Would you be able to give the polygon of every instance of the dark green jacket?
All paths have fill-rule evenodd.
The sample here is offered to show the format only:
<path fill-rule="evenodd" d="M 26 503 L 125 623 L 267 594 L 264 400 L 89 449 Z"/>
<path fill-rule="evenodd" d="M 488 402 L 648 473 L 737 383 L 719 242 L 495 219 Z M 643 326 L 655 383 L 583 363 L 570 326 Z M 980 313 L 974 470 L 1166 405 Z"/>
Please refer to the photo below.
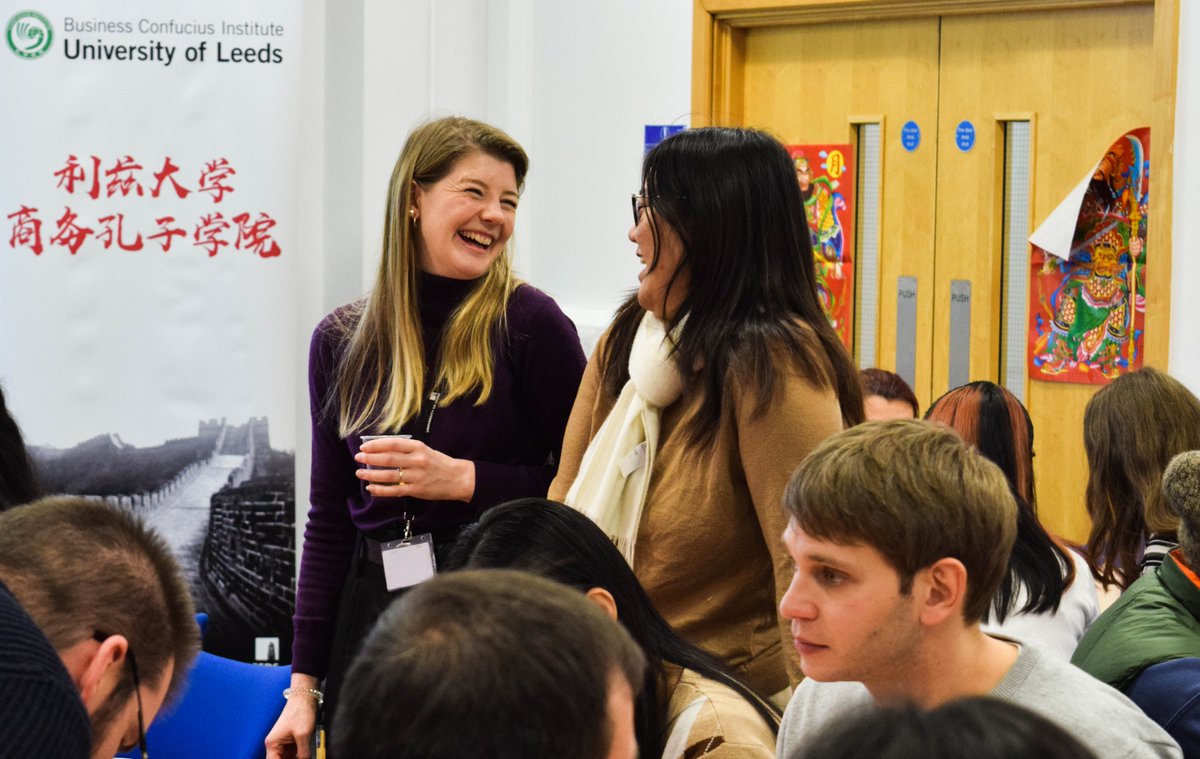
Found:
<path fill-rule="evenodd" d="M 1071 662 L 1097 678 L 1121 690 L 1145 668 L 1160 662 L 1187 657 L 1200 657 L 1200 589 L 1180 568 L 1178 550 L 1166 558 L 1157 570 L 1140 578 L 1108 609 L 1098 618 L 1081 640 Z"/>

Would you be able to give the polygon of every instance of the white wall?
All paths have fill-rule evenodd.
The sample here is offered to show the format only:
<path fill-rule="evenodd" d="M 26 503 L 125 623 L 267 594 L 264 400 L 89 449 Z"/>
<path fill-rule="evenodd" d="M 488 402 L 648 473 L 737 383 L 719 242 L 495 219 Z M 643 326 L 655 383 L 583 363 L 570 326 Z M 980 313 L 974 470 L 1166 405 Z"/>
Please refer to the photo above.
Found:
<path fill-rule="evenodd" d="M 608 0 L 602 3 L 535 1 L 533 96 L 532 167 L 528 193 L 536 217 L 522 232 L 533 247 L 532 262 L 525 274 L 531 282 L 552 294 L 577 323 L 587 343 L 607 324 L 616 306 L 635 285 L 639 266 L 627 237 L 631 222 L 629 195 L 639 190 L 645 124 L 690 123 L 692 0 Z"/>
<path fill-rule="evenodd" d="M 1174 167 L 1173 249 L 1172 254 L 1170 372 L 1196 393 L 1200 392 L 1200 343 L 1195 336 L 1200 317 L 1200 257 L 1196 254 L 1200 241 L 1200 187 L 1200 60 L 1195 47 L 1200 43 L 1200 8 L 1194 0 L 1180 3 L 1179 69 L 1176 96 L 1176 121 Z"/>
<path fill-rule="evenodd" d="M 427 118 L 456 113 L 486 120 L 508 130 L 529 152 L 532 163 L 514 237 L 516 265 L 521 276 L 556 297 L 588 339 L 605 326 L 624 293 L 636 285 L 637 264 L 626 236 L 629 226 L 628 195 L 638 189 L 644 124 L 689 122 L 692 3 L 688 0 L 613 0 L 600 4 L 571 0 L 364 0 L 360 3 L 339 3 L 329 27 L 330 62 L 329 95 L 338 125 L 329 131 L 331 167 L 327 195 L 339 204 L 361 208 L 357 221 L 341 211 L 326 267 L 359 272 L 358 291 L 370 285 L 378 258 L 384 196 L 391 168 L 409 128 Z M 358 294 L 341 282 L 330 291 L 329 308 Z M 359 6 L 357 37 L 349 28 L 356 16 L 349 6 Z M 360 150 L 357 166 L 348 151 Z M 361 97 L 354 103 L 357 74 Z"/>

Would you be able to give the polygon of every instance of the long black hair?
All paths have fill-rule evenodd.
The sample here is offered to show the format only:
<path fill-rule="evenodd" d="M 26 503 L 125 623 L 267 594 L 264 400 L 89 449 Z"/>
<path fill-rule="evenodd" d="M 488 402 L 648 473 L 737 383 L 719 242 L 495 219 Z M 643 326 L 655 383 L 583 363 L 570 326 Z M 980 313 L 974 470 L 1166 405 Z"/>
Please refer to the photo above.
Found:
<path fill-rule="evenodd" d="M 1048 534 L 1038 519 L 1033 473 L 1033 425 L 1026 409 L 1012 393 L 990 381 L 976 381 L 949 391 L 931 405 L 925 416 L 927 420 L 946 424 L 1003 471 L 1018 503 L 1018 528 L 1016 540 L 1009 561 L 1009 569 L 994 598 L 987 617 L 1001 624 L 1012 612 L 1041 613 L 1057 611 L 1064 593 L 1075 579 L 1075 566 L 1067 550 Z M 1029 598 L 1021 608 L 1014 609 L 1017 593 L 1023 585 Z"/>
<path fill-rule="evenodd" d="M 635 727 L 641 756 L 660 756 L 666 736 L 662 733 L 667 706 L 662 700 L 663 662 L 676 665 L 727 685 L 746 699 L 775 731 L 780 718 L 776 709 L 733 675 L 718 660 L 680 637 L 657 611 L 628 564 L 603 531 L 582 514 L 559 503 L 539 498 L 524 498 L 489 509 L 478 522 L 464 529 L 444 568 L 511 568 L 529 571 L 584 591 L 598 587 L 607 590 L 615 599 L 619 621 L 642 648 L 649 664 L 643 689 L 635 705 Z"/>
<path fill-rule="evenodd" d="M 31 461 L 23 441 L 19 426 L 7 409 L 2 391 L 0 391 L 0 511 L 35 500 L 39 497 L 40 491 Z"/>
<path fill-rule="evenodd" d="M 778 374 L 792 367 L 778 362 L 786 354 L 813 384 L 836 391 L 846 427 L 863 421 L 862 393 L 857 370 L 820 306 L 809 231 L 792 160 L 780 142 L 761 130 L 709 127 L 684 131 L 659 143 L 644 159 L 642 177 L 655 244 L 651 270 L 658 266 L 661 224 L 668 224 L 682 240 L 682 258 L 666 289 L 663 302 L 686 269 L 688 283 L 679 307 L 669 317 L 668 329 L 681 325 L 673 354 L 689 392 L 702 392 L 701 406 L 684 428 L 692 443 L 703 444 L 712 440 L 725 411 L 724 389 L 732 376 L 749 383 L 758 395 L 755 414 L 765 413 L 777 388 Z M 605 389 L 616 397 L 628 380 L 628 362 L 634 336 L 644 312 L 634 295 L 619 308 L 600 358 Z"/>

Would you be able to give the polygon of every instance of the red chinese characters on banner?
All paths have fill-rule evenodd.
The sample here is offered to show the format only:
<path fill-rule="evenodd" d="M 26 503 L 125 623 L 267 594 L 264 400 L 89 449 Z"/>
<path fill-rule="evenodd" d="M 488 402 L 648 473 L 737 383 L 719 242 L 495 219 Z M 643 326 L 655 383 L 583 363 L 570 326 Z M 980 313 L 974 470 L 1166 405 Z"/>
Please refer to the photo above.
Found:
<path fill-rule="evenodd" d="M 237 242 L 237 247 L 246 250 L 250 250 L 263 258 L 278 257 L 281 253 L 280 247 L 267 233 L 272 227 L 276 226 L 276 222 L 265 214 L 260 214 L 258 219 L 251 223 L 249 221 L 249 214 L 243 213 L 233 219 L 239 226 Z"/>
<path fill-rule="evenodd" d="M 81 160 L 77 154 L 69 154 L 59 169 L 52 172 L 56 188 L 70 195 L 82 195 L 95 201 L 103 198 L 132 199 L 148 197 L 163 202 L 183 201 L 194 193 L 206 193 L 214 204 L 222 203 L 228 194 L 235 192 L 234 179 L 238 172 L 226 157 L 217 157 L 203 163 L 193 186 L 184 185 L 188 174 L 167 155 L 158 171 L 149 170 L 134 156 L 124 155 L 108 163 L 93 154 Z M 185 238 L 190 235 L 172 213 L 155 215 L 154 222 L 159 228 L 145 231 L 127 227 L 125 212 L 108 213 L 95 217 L 99 229 L 83 225 L 84 218 L 67 206 L 46 244 L 64 247 L 73 255 L 78 254 L 91 237 L 104 251 L 115 247 L 128 252 L 142 251 L 148 241 L 156 241 L 163 252 L 170 252 L 175 238 Z M 210 259 L 226 248 L 248 252 L 260 258 L 274 258 L 282 255 L 282 248 L 270 232 L 278 223 L 268 213 L 243 211 L 232 215 L 215 212 L 202 213 L 191 228 L 192 247 L 204 251 Z M 37 207 L 22 203 L 19 208 L 4 217 L 10 222 L 9 245 L 11 249 L 25 248 L 39 256 L 44 250 L 41 218 Z"/>
<path fill-rule="evenodd" d="M 161 193 L 163 182 L 169 180 L 176 195 L 180 199 L 186 198 L 191 191 L 183 187 L 174 179 L 173 175 L 179 171 L 179 167 L 173 164 L 169 156 L 164 159 L 163 168 L 157 173 L 153 175 L 156 182 L 155 186 L 151 192 L 151 197 L 157 198 Z"/>
<path fill-rule="evenodd" d="M 59 179 L 57 187 L 65 189 L 69 193 L 74 194 L 76 182 L 84 182 L 86 178 L 86 173 L 75 155 L 69 155 L 64 167 L 53 174 Z M 93 199 L 98 197 L 99 158 L 93 156 L 94 167 L 93 176 L 96 180 L 93 190 L 88 192 Z"/>
<path fill-rule="evenodd" d="M 68 206 L 57 222 L 57 230 L 49 243 L 66 247 L 72 255 L 76 254 L 83 243 L 89 235 L 94 235 L 94 229 L 77 225 L 76 221 L 78 217 Z"/>
<path fill-rule="evenodd" d="M 207 250 L 209 258 L 215 256 L 221 247 L 229 246 L 229 242 L 222 237 L 230 225 L 223 217 L 220 212 L 202 216 L 193 236 L 195 246 Z"/>
<path fill-rule="evenodd" d="M 132 243 L 125 242 L 123 230 L 124 214 L 110 215 L 99 218 L 98 222 L 106 226 L 104 230 L 97 234 L 96 239 L 102 242 L 104 249 L 110 248 L 114 240 L 121 249 L 128 251 L 137 251 L 142 249 L 143 245 L 142 235 L 138 233 Z M 115 220 L 115 232 L 113 225 Z"/>
<path fill-rule="evenodd" d="M 118 160 L 114 166 L 105 172 L 108 182 L 106 186 L 107 197 L 112 197 L 119 191 L 122 197 L 128 197 L 131 191 L 135 191 L 138 196 L 143 196 L 143 187 L 136 179 L 135 172 L 141 171 L 143 167 L 130 156 L 126 156 Z"/>
<path fill-rule="evenodd" d="M 213 203 L 219 203 L 226 193 L 233 192 L 233 188 L 225 183 L 236 171 L 228 163 L 226 159 L 222 158 L 207 163 L 204 170 L 200 176 L 198 192 L 211 192 Z"/>
<path fill-rule="evenodd" d="M 159 241 L 163 251 L 168 252 L 171 247 L 173 237 L 186 237 L 187 233 L 183 230 L 178 228 L 171 228 L 176 219 L 170 215 L 156 219 L 154 222 L 160 226 L 160 231 L 156 234 L 148 235 L 147 239 Z"/>
<path fill-rule="evenodd" d="M 9 242 L 10 247 L 15 248 L 19 246 L 27 247 L 36 255 L 40 255 L 43 250 L 41 235 L 42 222 L 33 215 L 37 213 L 38 208 L 32 208 L 22 205 L 19 210 L 5 217 L 13 222 L 12 231 Z"/>

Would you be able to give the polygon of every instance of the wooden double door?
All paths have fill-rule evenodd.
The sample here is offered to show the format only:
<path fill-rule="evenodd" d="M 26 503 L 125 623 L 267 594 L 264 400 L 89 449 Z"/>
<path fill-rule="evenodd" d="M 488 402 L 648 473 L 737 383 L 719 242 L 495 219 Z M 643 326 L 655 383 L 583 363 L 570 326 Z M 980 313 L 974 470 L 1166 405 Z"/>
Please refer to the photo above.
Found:
<path fill-rule="evenodd" d="M 1089 523 L 1082 503 L 1087 474 L 1082 445 L 1082 413 L 1096 386 L 1030 381 L 1024 366 L 1030 268 L 1027 237 L 1119 137 L 1129 130 L 1162 122 L 1163 97 L 1155 97 L 1155 28 L 1171 28 L 1160 16 L 1175 9 L 1143 3 L 770 3 L 755 8 L 741 0 L 696 0 L 695 97 L 699 121 L 765 128 L 788 144 L 843 143 L 853 144 L 858 171 L 855 267 L 859 285 L 854 349 L 860 364 L 898 370 L 912 381 L 923 409 L 946 390 L 971 379 L 1001 382 L 1026 402 L 1035 426 L 1035 471 L 1042 519 L 1053 532 L 1078 541 L 1086 537 Z M 1166 366 L 1169 259 L 1169 235 L 1153 227 L 1169 222 L 1169 172 L 1158 159 L 1151 166 L 1155 180 L 1147 286 L 1146 363 Z M 1156 135 L 1152 160 L 1169 154 L 1172 134 Z"/>

